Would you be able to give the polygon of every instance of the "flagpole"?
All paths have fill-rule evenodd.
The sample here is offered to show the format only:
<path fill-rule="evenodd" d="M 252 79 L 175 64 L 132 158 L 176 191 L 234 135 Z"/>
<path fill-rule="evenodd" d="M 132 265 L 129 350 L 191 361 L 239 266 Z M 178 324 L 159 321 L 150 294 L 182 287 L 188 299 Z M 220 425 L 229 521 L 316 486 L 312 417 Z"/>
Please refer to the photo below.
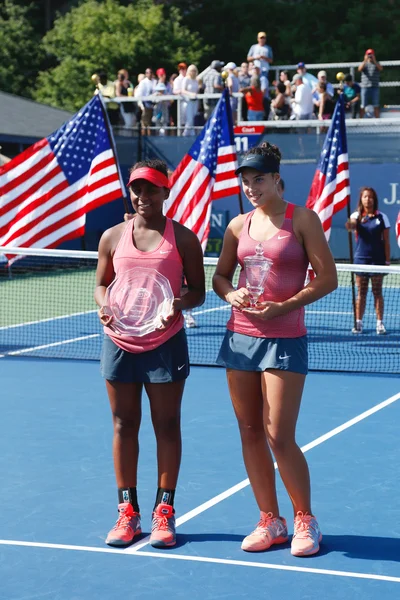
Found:
<path fill-rule="evenodd" d="M 229 105 L 229 109 L 227 110 L 228 118 L 229 125 L 232 132 L 234 131 L 233 124 L 233 118 L 230 105 L 230 101 L 229 96 L 226 100 L 227 104 L 227 108 Z M 240 214 L 244 214 L 244 210 L 242 196 L 241 187 L 239 188 L 238 197 Z M 224 89 L 228 91 L 227 80 L 229 75 L 227 71 L 222 71 L 221 76 L 223 81 Z"/>
<path fill-rule="evenodd" d="M 98 96 L 100 101 L 101 108 L 103 113 L 105 123 L 111 146 L 113 152 L 117 167 L 122 190 L 125 190 L 125 186 L 123 182 L 118 159 L 115 142 L 112 130 L 107 111 L 105 107 L 104 101 L 100 92 L 99 92 Z M 124 213 L 129 213 L 130 209 L 126 194 L 126 193 L 122 196 L 124 208 Z"/>
<path fill-rule="evenodd" d="M 356 303 L 355 282 L 355 278 L 354 273 L 355 272 L 351 271 L 351 289 L 352 293 L 353 315 L 353 321 L 354 329 L 356 329 L 357 322 L 356 315 Z M 353 241 L 352 230 L 348 230 L 349 256 L 350 264 L 354 264 Z M 335 76 L 339 82 L 339 89 L 341 94 L 343 94 L 344 82 L 345 75 L 341 71 Z M 350 203 L 351 195 L 350 197 L 350 193 L 347 204 L 347 213 L 348 221 L 350 221 L 351 212 Z"/>

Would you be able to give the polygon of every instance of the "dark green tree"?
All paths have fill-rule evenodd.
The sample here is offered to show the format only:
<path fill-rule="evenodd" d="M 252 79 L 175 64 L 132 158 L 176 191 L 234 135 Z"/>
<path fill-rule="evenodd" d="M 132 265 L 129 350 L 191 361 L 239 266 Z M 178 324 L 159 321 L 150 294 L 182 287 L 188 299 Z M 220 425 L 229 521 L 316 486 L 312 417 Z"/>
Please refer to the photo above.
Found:
<path fill-rule="evenodd" d="M 11 0 L 5 0 L 0 6 L 0 90 L 7 92 L 28 97 L 32 96 L 35 81 L 43 56 L 43 52 L 40 45 L 40 34 L 36 33 L 32 23 L 36 14 L 34 4 L 22 6 Z"/>
<path fill-rule="evenodd" d="M 164 67 L 170 72 L 175 69 L 179 61 L 198 63 L 204 54 L 210 51 L 210 47 L 204 44 L 199 35 L 183 25 L 179 10 L 174 7 L 157 5 L 150 0 L 140 0 L 123 7 L 117 0 L 86 0 L 77 7 L 73 7 L 67 14 L 56 19 L 53 29 L 45 35 L 43 45 L 47 53 L 55 58 L 57 65 L 50 69 L 39 73 L 35 95 L 36 99 L 52 105 L 71 110 L 77 109 L 83 105 L 93 93 L 94 88 L 90 76 L 100 68 L 106 71 L 110 79 L 115 79 L 118 69 L 123 68 L 129 69 L 131 79 L 148 66 L 155 68 Z"/>

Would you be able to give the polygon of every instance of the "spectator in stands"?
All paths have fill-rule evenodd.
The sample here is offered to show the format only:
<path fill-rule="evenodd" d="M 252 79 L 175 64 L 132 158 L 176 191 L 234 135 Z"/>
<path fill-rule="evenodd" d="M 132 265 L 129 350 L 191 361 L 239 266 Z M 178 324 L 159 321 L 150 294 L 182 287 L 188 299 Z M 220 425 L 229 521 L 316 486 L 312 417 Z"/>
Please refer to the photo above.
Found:
<path fill-rule="evenodd" d="M 316 93 L 318 100 L 314 100 L 314 103 L 317 109 L 317 116 L 319 120 L 326 120 L 331 118 L 334 110 L 334 105 L 333 97 L 328 93 L 327 89 L 327 85 L 324 81 L 320 81 L 313 96 L 314 99 Z"/>
<path fill-rule="evenodd" d="M 314 103 L 318 108 L 320 99 L 320 93 L 319 84 L 322 83 L 326 85 L 326 91 L 332 99 L 334 96 L 334 88 L 331 83 L 327 81 L 327 75 L 326 71 L 319 71 L 317 77 L 317 81 L 313 89 L 313 97 Z"/>
<path fill-rule="evenodd" d="M 260 121 L 264 120 L 264 103 L 263 105 L 264 94 L 261 89 L 260 77 L 256 76 L 252 76 L 251 81 L 251 85 L 247 87 L 238 90 L 244 94 L 247 104 L 248 112 L 248 121 Z"/>
<path fill-rule="evenodd" d="M 170 101 L 169 100 L 162 102 L 158 102 L 155 106 L 155 125 L 159 128 L 158 135 L 165 135 L 167 131 L 165 128 L 169 126 L 169 113 Z M 154 88 L 154 93 L 157 95 L 167 95 L 172 93 L 172 91 L 169 82 L 166 81 L 166 72 L 164 68 L 159 68 L 156 72 L 157 78 L 158 78 Z"/>
<path fill-rule="evenodd" d="M 251 46 L 248 52 L 247 61 L 250 63 L 256 60 L 260 61 L 261 74 L 267 77 L 270 69 L 270 65 L 273 61 L 273 52 L 271 47 L 266 44 L 267 34 L 263 31 L 258 33 L 257 39 L 257 43 Z"/>
<path fill-rule="evenodd" d="M 306 66 L 304 62 L 299 62 L 297 66 L 297 74 L 301 75 L 304 84 L 307 85 L 313 90 L 317 82 L 317 78 L 309 73 L 308 74 Z"/>
<path fill-rule="evenodd" d="M 104 97 L 111 99 L 116 96 L 116 90 L 115 83 L 108 79 L 107 73 L 104 71 L 98 71 L 97 76 L 97 88 L 94 94 L 100 94 Z"/>
<path fill-rule="evenodd" d="M 223 80 L 221 74 L 221 70 L 224 63 L 218 60 L 213 60 L 209 69 L 205 73 L 202 79 L 202 82 L 205 94 L 211 94 L 222 93 L 224 86 Z M 204 116 L 206 120 L 209 118 L 219 99 L 208 98 L 203 100 L 204 110 Z"/>
<path fill-rule="evenodd" d="M 343 93 L 345 98 L 345 110 L 350 111 L 353 119 L 359 115 L 360 107 L 361 88 L 359 84 L 353 81 L 353 78 L 351 74 L 347 74 L 344 79 L 344 85 L 343 90 L 339 90 L 339 93 Z"/>
<path fill-rule="evenodd" d="M 185 136 L 191 136 L 195 135 L 194 124 L 196 115 L 198 111 L 199 103 L 197 99 L 197 95 L 199 91 L 199 82 L 197 81 L 198 71 L 197 67 L 193 64 L 188 67 L 186 76 L 183 80 L 182 87 L 182 94 L 188 100 L 185 103 L 185 128 L 183 134 Z"/>
<path fill-rule="evenodd" d="M 172 126 L 176 126 L 177 122 L 177 102 L 172 101 L 170 105 L 170 125 Z M 169 84 L 172 91 L 173 89 L 174 82 L 177 77 L 178 77 L 178 73 L 172 73 L 169 79 Z M 174 133 L 173 129 L 171 133 Z"/>
<path fill-rule="evenodd" d="M 283 82 L 279 81 L 276 86 L 276 93 L 275 98 L 271 101 L 271 106 L 274 117 L 274 119 L 279 120 L 286 120 L 289 118 L 291 111 L 291 106 L 287 103 L 286 88 L 285 84 Z"/>
<path fill-rule="evenodd" d="M 355 233 L 356 239 L 356 246 L 354 258 L 354 264 L 371 265 L 390 265 L 390 245 L 389 234 L 390 222 L 386 215 L 378 210 L 378 198 L 375 190 L 370 187 L 362 187 L 360 192 L 357 210 L 351 214 L 350 218 L 346 223 L 346 229 Z M 364 315 L 370 277 L 377 320 L 376 325 L 376 333 L 380 335 L 385 334 L 386 330 L 383 323 L 384 303 L 382 292 L 383 275 L 365 272 L 356 274 L 356 283 L 358 290 L 358 294 L 356 302 L 356 324 L 352 331 L 355 334 L 361 334 L 363 330 L 363 324 L 362 320 Z"/>
<path fill-rule="evenodd" d="M 94 96 L 100 94 L 109 100 L 106 105 L 106 108 L 109 119 L 112 126 L 121 126 L 122 114 L 119 103 L 111 101 L 116 97 L 116 90 L 115 83 L 108 79 L 107 72 L 100 70 L 92 76 L 92 81 L 96 84 L 96 88 L 94 92 Z"/>
<path fill-rule="evenodd" d="M 247 62 L 242 62 L 238 75 L 239 84 L 239 88 L 250 87 L 251 76 L 249 73 L 249 66 Z M 247 105 L 246 101 L 243 96 L 240 100 L 241 104 L 242 120 L 245 121 L 247 120 Z"/>
<path fill-rule="evenodd" d="M 126 88 L 126 90 L 133 89 L 133 85 L 129 79 L 129 74 L 127 70 L 125 69 L 120 69 L 118 72 L 117 76 L 117 80 L 115 82 L 116 90 L 116 94 L 117 96 L 121 95 L 125 95 L 122 90 L 122 94 L 117 93 L 119 92 L 118 88 L 122 83 L 122 86 Z"/>
<path fill-rule="evenodd" d="M 279 81 L 283 83 L 285 86 L 285 93 L 288 98 L 292 98 L 292 88 L 291 83 L 288 76 L 288 71 L 284 70 L 283 69 L 280 73 L 279 77 Z M 273 82 L 273 85 L 277 85 L 277 82 Z"/>
<path fill-rule="evenodd" d="M 236 75 L 237 67 L 234 62 L 228 62 L 224 67 L 224 69 L 228 75 L 226 79 L 226 85 L 229 91 L 230 97 L 230 103 L 232 111 L 233 121 L 234 125 L 236 125 L 237 117 L 238 97 L 233 96 L 233 94 L 238 92 L 240 86 L 238 76 Z"/>
<path fill-rule="evenodd" d="M 359 65 L 358 70 L 361 74 L 361 102 L 360 117 L 363 118 L 365 113 L 365 109 L 367 105 L 372 105 L 374 109 L 374 114 L 375 118 L 379 118 L 380 114 L 379 97 L 379 92 L 380 72 L 384 69 L 377 60 L 373 49 L 367 49 L 363 62 Z"/>
<path fill-rule="evenodd" d="M 320 71 L 319 71 L 317 75 L 318 81 L 320 83 L 325 83 L 326 85 L 326 90 L 329 95 L 333 98 L 334 96 L 334 89 L 333 85 L 329 82 L 327 80 L 327 75 L 326 71 L 322 70 Z"/>
<path fill-rule="evenodd" d="M 297 74 L 293 77 L 292 83 L 295 87 L 295 94 L 292 100 L 294 118 L 298 120 L 307 120 L 313 118 L 313 100 L 311 88 L 310 86 L 305 84 L 303 80 L 303 75 Z"/>
<path fill-rule="evenodd" d="M 173 95 L 181 95 L 182 89 L 182 84 L 187 72 L 187 64 L 184 62 L 180 62 L 178 65 L 178 76 L 174 79 L 173 86 Z M 186 107 L 184 102 L 179 102 L 180 125 L 183 126 L 185 125 L 185 119 Z M 178 111 L 178 105 L 177 108 Z"/>
<path fill-rule="evenodd" d="M 140 82 L 136 89 L 135 94 L 136 96 L 141 97 L 151 96 L 154 92 L 155 82 L 153 76 L 153 72 L 151 68 L 147 68 L 145 72 L 145 76 Z M 147 100 L 142 102 L 143 109 L 141 118 L 142 130 L 142 135 L 151 134 L 151 130 L 154 106 L 153 102 Z"/>
<path fill-rule="evenodd" d="M 261 65 L 260 61 L 256 60 L 253 63 L 252 75 L 259 77 L 261 90 L 263 93 L 264 120 L 268 120 L 269 118 L 271 101 L 269 87 L 269 81 L 267 76 L 261 73 Z"/>
<path fill-rule="evenodd" d="M 131 82 L 127 79 L 128 73 L 126 69 L 122 69 L 118 71 L 117 78 L 115 85 L 116 93 L 116 97 L 121 97 L 123 98 L 133 94 L 133 88 Z M 125 127 L 133 127 L 136 122 L 136 108 L 135 103 L 131 102 L 121 102 L 120 107 L 121 115 L 123 119 Z"/>

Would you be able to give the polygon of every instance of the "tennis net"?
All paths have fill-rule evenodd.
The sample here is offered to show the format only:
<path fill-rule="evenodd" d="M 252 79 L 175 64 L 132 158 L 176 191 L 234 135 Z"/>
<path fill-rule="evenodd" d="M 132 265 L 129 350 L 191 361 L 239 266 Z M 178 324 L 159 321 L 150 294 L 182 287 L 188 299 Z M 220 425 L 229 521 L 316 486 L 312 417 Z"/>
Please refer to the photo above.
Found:
<path fill-rule="evenodd" d="M 17 356 L 99 360 L 103 334 L 93 297 L 97 259 L 97 252 L 0 248 L 0 356 Z M 387 331 L 387 335 L 377 335 L 373 295 L 369 287 L 362 334 L 353 335 L 354 316 L 352 286 L 352 273 L 365 272 L 366 266 L 337 264 L 339 286 L 336 291 L 306 308 L 306 321 L 309 339 L 310 370 L 388 373 L 400 373 L 400 267 L 368 267 L 368 273 L 383 275 L 383 294 L 385 305 L 384 323 Z M 207 294 L 205 303 L 192 311 L 198 326 L 187 330 L 192 365 L 214 365 L 230 313 L 230 307 L 216 296 L 212 289 L 212 279 L 217 259 L 204 258 Z"/>

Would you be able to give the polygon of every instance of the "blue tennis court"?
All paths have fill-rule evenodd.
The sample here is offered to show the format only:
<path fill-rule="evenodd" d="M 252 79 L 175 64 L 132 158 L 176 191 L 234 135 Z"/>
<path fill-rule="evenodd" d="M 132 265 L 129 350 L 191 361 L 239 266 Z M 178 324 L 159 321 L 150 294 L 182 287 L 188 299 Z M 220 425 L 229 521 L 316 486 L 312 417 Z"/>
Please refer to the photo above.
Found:
<path fill-rule="evenodd" d="M 262 598 L 269 597 L 347 599 L 351 598 L 378 599 L 399 597 L 400 589 L 400 528 L 398 447 L 398 423 L 400 419 L 400 384 L 397 376 L 313 372 L 308 375 L 297 437 L 307 455 L 313 483 L 313 505 L 324 535 L 320 555 L 306 559 L 291 557 L 289 544 L 258 554 L 244 553 L 240 548 L 241 539 L 252 530 L 259 516 L 243 467 L 238 433 L 222 369 L 193 366 L 186 388 L 183 406 L 183 461 L 176 499 L 178 546 L 165 551 L 155 551 L 146 542 L 156 487 L 155 443 L 144 396 L 138 492 L 144 530 L 143 538 L 125 551 L 104 546 L 104 537 L 115 520 L 117 501 L 111 452 L 112 428 L 105 388 L 96 361 L 27 358 L 22 355 L 0 359 L 2 394 L 0 490 L 0 597 L 9 600 L 35 599 L 70 600 L 117 597 L 152 598 L 166 594 L 178 598 Z M 278 477 L 278 489 L 282 514 L 291 524 L 291 506 Z"/>

